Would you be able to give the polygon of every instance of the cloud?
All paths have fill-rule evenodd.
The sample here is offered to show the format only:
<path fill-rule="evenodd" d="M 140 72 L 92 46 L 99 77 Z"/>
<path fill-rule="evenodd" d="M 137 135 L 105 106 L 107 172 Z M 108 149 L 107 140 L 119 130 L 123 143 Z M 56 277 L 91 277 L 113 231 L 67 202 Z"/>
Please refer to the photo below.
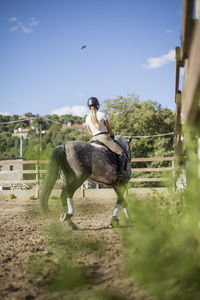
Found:
<path fill-rule="evenodd" d="M 21 26 L 21 30 L 25 33 L 29 33 L 33 32 L 33 29 L 30 27 L 28 27 L 22 24 Z"/>
<path fill-rule="evenodd" d="M 10 20 L 8 21 L 12 22 L 16 22 L 17 21 L 17 17 L 12 17 L 8 19 Z"/>
<path fill-rule="evenodd" d="M 77 96 L 81 98 L 84 98 L 84 96 L 82 92 L 78 92 Z"/>
<path fill-rule="evenodd" d="M 11 115 L 7 112 L 0 112 L 0 115 L 8 116 Z"/>
<path fill-rule="evenodd" d="M 37 27 L 39 25 L 39 21 L 35 20 L 32 16 L 32 18 L 30 18 L 30 23 L 28 24 L 32 27 Z"/>
<path fill-rule="evenodd" d="M 165 29 L 165 34 L 170 34 L 174 32 L 172 29 L 167 29 L 166 31 Z"/>
<path fill-rule="evenodd" d="M 145 64 L 141 67 L 145 69 L 150 69 L 159 68 L 171 62 L 174 62 L 175 60 L 175 50 L 171 49 L 172 50 L 169 50 L 168 54 L 162 55 L 163 56 L 153 58 L 151 57 L 147 59 L 147 64 Z"/>
<path fill-rule="evenodd" d="M 33 32 L 33 28 L 38 26 L 39 25 L 39 21 L 32 17 L 30 18 L 28 23 L 26 24 L 22 23 L 17 17 L 11 17 L 9 20 L 10 22 L 14 24 L 14 26 L 11 26 L 10 29 L 12 32 L 19 31 L 26 33 L 31 33 Z"/>
<path fill-rule="evenodd" d="M 19 27 L 17 26 L 13 26 L 9 29 L 12 31 L 17 31 Z"/>
<path fill-rule="evenodd" d="M 60 116 L 66 114 L 70 114 L 82 117 L 86 115 L 88 113 L 88 109 L 84 106 L 74 106 L 72 107 L 67 106 L 63 107 L 56 109 L 51 112 L 54 114 L 56 114 Z"/>

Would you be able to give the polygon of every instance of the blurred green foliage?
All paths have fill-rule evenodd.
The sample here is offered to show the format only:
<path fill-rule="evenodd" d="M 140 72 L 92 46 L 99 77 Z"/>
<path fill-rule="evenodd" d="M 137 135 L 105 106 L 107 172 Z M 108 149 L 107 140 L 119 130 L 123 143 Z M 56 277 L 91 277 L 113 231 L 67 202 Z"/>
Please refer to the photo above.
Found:
<path fill-rule="evenodd" d="M 43 297 L 47 299 L 72 299 L 82 299 L 83 295 L 92 294 L 92 299 L 100 300 L 112 298 L 101 296 L 100 291 L 92 290 L 91 286 L 96 283 L 98 277 L 95 272 L 96 268 L 96 259 L 102 258 L 105 252 L 105 246 L 107 246 L 107 241 L 102 241 L 101 238 L 97 239 L 88 233 L 88 235 L 83 235 L 82 230 L 72 231 L 68 228 L 66 223 L 58 222 L 56 219 L 60 211 L 60 202 L 56 201 L 52 201 L 53 211 L 46 220 L 44 227 L 45 237 L 44 249 L 36 251 L 30 258 L 27 265 L 27 269 L 33 279 L 38 281 L 43 288 L 42 293 Z M 85 259 L 89 255 L 90 259 L 95 262 L 94 264 Z M 38 215 L 33 214 L 35 211 L 31 211 L 31 216 L 38 217 Z"/>
<path fill-rule="evenodd" d="M 16 199 L 17 198 L 15 194 L 11 193 L 10 195 L 9 193 L 9 198 L 12 199 Z"/>
<path fill-rule="evenodd" d="M 29 198 L 29 200 L 37 200 L 37 197 L 33 195 L 32 194 Z"/>
<path fill-rule="evenodd" d="M 198 176 L 198 161 L 196 143 L 196 137 L 194 133 L 190 131 L 186 138 L 186 159 L 187 163 L 186 176 L 187 185 L 185 189 L 179 192 L 174 193 L 170 190 L 160 195 L 155 193 L 154 197 L 146 198 L 142 201 L 129 197 L 130 209 L 133 216 L 134 226 L 122 231 L 122 236 L 127 252 L 127 271 L 144 287 L 148 290 L 154 299 L 171 300 L 183 300 L 200 299 L 200 203 L 199 199 L 200 191 L 200 180 Z"/>

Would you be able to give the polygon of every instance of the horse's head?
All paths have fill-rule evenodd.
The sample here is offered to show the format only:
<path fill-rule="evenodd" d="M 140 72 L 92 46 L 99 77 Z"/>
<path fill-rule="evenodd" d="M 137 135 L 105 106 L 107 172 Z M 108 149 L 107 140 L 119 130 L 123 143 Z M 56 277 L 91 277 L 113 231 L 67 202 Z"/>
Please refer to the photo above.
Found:
<path fill-rule="evenodd" d="M 116 138 L 115 139 L 117 142 L 123 149 L 129 159 L 129 161 L 131 160 L 131 156 L 130 145 L 131 140 L 128 141 L 123 138 L 122 136 L 118 135 L 114 137 Z"/>

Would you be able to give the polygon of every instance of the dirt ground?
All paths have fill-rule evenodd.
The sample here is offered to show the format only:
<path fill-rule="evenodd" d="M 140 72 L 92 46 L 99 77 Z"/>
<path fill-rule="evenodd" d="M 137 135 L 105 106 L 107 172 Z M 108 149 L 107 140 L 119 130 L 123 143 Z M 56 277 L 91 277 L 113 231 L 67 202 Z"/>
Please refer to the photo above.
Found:
<path fill-rule="evenodd" d="M 74 299 L 135 299 L 139 300 L 144 299 L 148 299 L 144 292 L 134 284 L 133 280 L 125 274 L 125 263 L 123 246 L 119 238 L 118 231 L 110 228 L 109 224 L 115 202 L 115 198 L 107 198 L 105 193 L 105 198 L 98 199 L 98 191 L 94 191 L 94 197 L 87 198 L 75 199 L 75 207 L 76 213 L 73 219 L 80 230 L 72 231 L 68 229 L 65 222 L 59 222 L 59 216 L 61 209 L 59 200 L 51 200 L 49 204 L 50 209 L 54 211 L 47 219 L 40 216 L 39 209 L 39 205 L 38 200 L 29 200 L 28 198 L 19 196 L 15 199 L 11 199 L 7 196 L 0 194 L 0 236 L 1 240 L 0 247 L 0 299 Z"/>

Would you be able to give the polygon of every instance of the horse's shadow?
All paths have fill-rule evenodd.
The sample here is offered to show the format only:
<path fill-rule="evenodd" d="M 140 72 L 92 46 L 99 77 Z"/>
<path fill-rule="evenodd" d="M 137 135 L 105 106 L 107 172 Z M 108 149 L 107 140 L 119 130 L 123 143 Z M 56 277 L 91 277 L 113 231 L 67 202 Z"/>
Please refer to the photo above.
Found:
<path fill-rule="evenodd" d="M 97 228 L 78 228 L 79 231 L 100 231 L 105 230 L 120 229 L 125 229 L 130 227 L 134 227 L 134 224 L 130 224 L 126 225 L 121 225 L 117 227 L 113 228 L 112 226 L 105 226 Z"/>
<path fill-rule="evenodd" d="M 109 230 L 113 228 L 109 226 L 102 226 L 104 227 L 94 228 L 78 228 L 78 230 L 83 231 L 94 231 Z"/>

